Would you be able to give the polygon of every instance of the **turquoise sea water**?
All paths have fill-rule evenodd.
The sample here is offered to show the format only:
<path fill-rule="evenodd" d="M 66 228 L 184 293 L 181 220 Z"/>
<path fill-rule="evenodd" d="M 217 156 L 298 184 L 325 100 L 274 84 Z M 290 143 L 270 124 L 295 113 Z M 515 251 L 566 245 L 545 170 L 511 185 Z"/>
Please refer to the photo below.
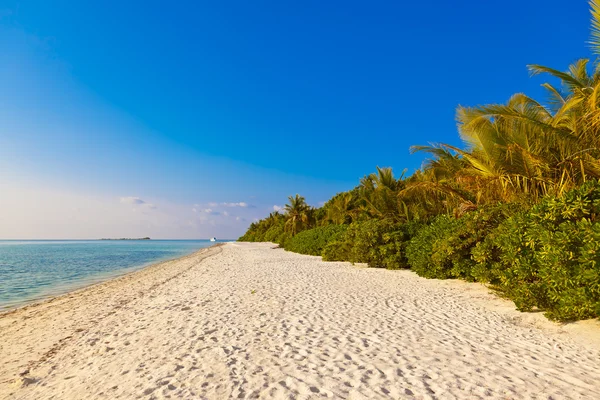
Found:
<path fill-rule="evenodd" d="M 153 240 L 109 241 L 0 241 L 0 312 L 5 310 L 65 293 L 72 290 L 118 276 L 157 262 L 179 257 L 209 246 L 215 243 L 205 240 Z"/>

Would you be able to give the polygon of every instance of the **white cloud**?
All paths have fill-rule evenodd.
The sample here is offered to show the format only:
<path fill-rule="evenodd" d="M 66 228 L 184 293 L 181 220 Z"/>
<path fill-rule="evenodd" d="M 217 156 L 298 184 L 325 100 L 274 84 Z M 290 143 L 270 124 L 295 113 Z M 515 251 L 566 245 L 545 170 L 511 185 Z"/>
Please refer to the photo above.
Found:
<path fill-rule="evenodd" d="M 283 208 L 283 206 L 275 205 L 273 205 L 273 210 L 277 212 L 282 210 Z"/>
<path fill-rule="evenodd" d="M 172 239 L 183 238 L 187 239 L 217 237 L 230 239 L 239 237 L 246 229 L 253 216 L 251 208 L 221 208 L 209 207 L 203 204 L 179 203 L 156 197 L 151 199 L 134 196 L 104 195 L 85 191 L 63 190 L 37 185 L 27 185 L 21 182 L 15 183 L 0 179 L 0 239 L 57 239 L 68 238 L 91 239 L 105 237 L 135 237 L 168 238 Z M 222 215 L 225 209 L 229 214 L 228 218 Z M 204 213 L 207 208 L 211 213 Z"/>
<path fill-rule="evenodd" d="M 138 197 L 121 197 L 120 200 L 121 203 L 128 204 L 136 205 L 147 204 L 146 202 Z"/>
<path fill-rule="evenodd" d="M 244 208 L 254 208 L 256 207 L 252 205 L 245 202 L 224 202 L 220 203 L 214 202 L 210 202 L 205 204 L 205 206 L 207 206 L 211 208 L 222 207 L 227 207 L 231 208 L 235 207 Z M 200 205 L 197 204 L 193 205 L 195 206 L 195 207 Z"/>
<path fill-rule="evenodd" d="M 130 197 L 121 197 L 119 201 L 123 204 L 127 204 L 135 206 L 140 206 L 142 211 L 151 210 L 153 210 L 157 208 L 154 204 L 150 203 L 147 202 L 138 197 L 128 196 Z M 133 210 L 136 211 L 135 207 Z"/>
<path fill-rule="evenodd" d="M 225 211 L 221 214 L 224 216 L 228 217 L 230 214 L 226 211 Z"/>
<path fill-rule="evenodd" d="M 235 203 L 222 203 L 221 205 L 225 206 L 226 207 L 235 207 L 248 208 L 249 206 L 247 203 L 243 202 L 239 202 Z"/>
<path fill-rule="evenodd" d="M 206 209 L 201 210 L 202 213 L 215 216 L 221 215 L 221 213 L 210 208 L 206 208 Z"/>

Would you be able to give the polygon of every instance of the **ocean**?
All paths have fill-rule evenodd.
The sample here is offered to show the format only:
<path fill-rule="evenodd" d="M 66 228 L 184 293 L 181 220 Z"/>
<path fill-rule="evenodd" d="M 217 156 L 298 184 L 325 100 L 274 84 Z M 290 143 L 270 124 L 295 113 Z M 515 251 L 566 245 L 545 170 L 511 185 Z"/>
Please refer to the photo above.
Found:
<path fill-rule="evenodd" d="M 30 241 L 0 240 L 0 312 L 13 308 L 59 295 L 85 286 L 103 281 L 137 270 L 154 263 L 183 256 L 214 244 L 207 240 L 122 240 L 66 241 Z"/>

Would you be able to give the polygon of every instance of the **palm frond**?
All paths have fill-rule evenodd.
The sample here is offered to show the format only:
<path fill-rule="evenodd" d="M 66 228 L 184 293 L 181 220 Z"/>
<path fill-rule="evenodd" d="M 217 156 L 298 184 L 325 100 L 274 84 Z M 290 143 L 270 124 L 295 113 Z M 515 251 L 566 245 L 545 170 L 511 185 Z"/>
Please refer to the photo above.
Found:
<path fill-rule="evenodd" d="M 600 2 L 597 0 L 590 0 L 590 11 L 592 16 L 591 23 L 591 34 L 590 43 L 592 50 L 596 56 L 600 56 Z"/>
<path fill-rule="evenodd" d="M 532 76 L 538 75 L 543 73 L 547 73 L 559 79 L 569 86 L 575 88 L 582 88 L 586 85 L 576 78 L 569 74 L 561 71 L 540 65 L 532 64 L 533 65 L 528 65 L 528 67 Z"/>

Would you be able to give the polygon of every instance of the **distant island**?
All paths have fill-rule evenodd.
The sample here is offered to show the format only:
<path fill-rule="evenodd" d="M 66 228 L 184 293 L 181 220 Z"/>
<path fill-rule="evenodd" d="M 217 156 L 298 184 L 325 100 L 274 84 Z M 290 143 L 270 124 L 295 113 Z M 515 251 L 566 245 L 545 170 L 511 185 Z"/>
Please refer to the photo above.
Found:
<path fill-rule="evenodd" d="M 99 240 L 151 240 L 151 238 L 149 237 L 144 237 L 142 238 L 103 238 Z"/>

